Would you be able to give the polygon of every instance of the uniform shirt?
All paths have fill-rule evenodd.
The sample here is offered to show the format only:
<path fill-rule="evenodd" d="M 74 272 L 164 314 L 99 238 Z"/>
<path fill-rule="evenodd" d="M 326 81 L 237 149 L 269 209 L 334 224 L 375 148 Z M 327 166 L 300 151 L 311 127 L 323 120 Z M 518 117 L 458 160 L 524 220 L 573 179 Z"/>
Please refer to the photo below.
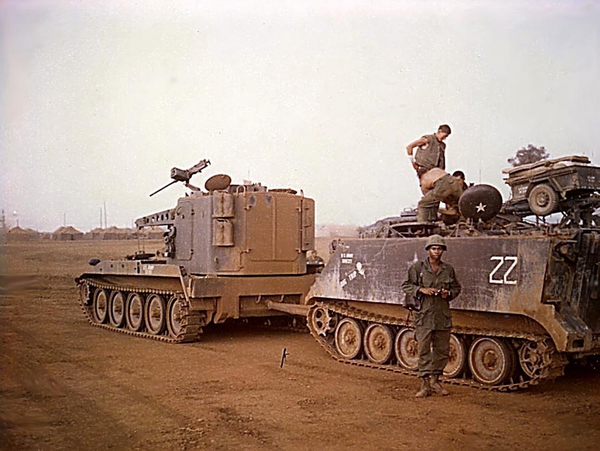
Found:
<path fill-rule="evenodd" d="M 433 168 L 439 168 L 445 171 L 445 148 L 446 146 L 444 142 L 438 140 L 434 134 L 422 136 L 427 139 L 427 144 L 419 147 L 415 156 L 415 161 L 420 168 L 420 171 L 425 172 Z"/>
<path fill-rule="evenodd" d="M 437 274 L 434 273 L 429 262 L 429 257 L 422 261 L 414 263 L 409 270 L 407 280 L 403 281 L 402 288 L 406 294 L 415 297 L 419 288 L 426 288 L 445 289 L 450 291 L 450 295 L 445 299 L 440 296 L 433 296 L 420 294 L 422 297 L 422 307 L 420 311 L 415 313 L 415 322 L 416 326 L 424 327 L 430 330 L 449 330 L 452 326 L 449 302 L 460 294 L 461 287 L 456 277 L 454 268 L 449 263 L 441 262 Z M 421 272 L 422 267 L 422 278 L 419 285 L 419 276 Z"/>

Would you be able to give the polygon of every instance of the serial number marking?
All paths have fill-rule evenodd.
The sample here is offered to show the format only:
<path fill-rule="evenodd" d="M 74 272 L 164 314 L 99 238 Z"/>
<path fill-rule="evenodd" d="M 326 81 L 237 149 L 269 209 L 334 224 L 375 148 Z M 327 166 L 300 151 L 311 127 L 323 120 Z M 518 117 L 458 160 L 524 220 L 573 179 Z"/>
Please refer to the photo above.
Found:
<path fill-rule="evenodd" d="M 341 256 L 341 263 L 344 264 L 352 264 L 353 262 L 353 253 L 342 253 Z"/>
<path fill-rule="evenodd" d="M 518 256 L 493 256 L 489 259 L 493 261 L 499 261 L 489 275 L 489 283 L 498 284 L 517 285 L 517 280 L 508 279 L 510 275 L 516 266 L 518 262 Z M 503 275 L 500 273 L 498 273 L 503 266 L 505 262 L 509 265 L 507 269 L 505 269 Z M 497 272 L 499 276 L 496 276 Z"/>

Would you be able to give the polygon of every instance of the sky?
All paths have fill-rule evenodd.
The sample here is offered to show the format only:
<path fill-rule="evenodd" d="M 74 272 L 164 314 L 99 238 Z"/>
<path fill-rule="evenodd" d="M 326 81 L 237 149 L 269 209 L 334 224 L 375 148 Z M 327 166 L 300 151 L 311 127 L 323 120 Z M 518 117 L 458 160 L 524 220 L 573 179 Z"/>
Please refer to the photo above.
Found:
<path fill-rule="evenodd" d="M 50 232 L 65 224 L 85 231 L 100 226 L 103 204 L 109 226 L 130 227 L 136 218 L 173 207 L 187 189 L 179 183 L 150 198 L 149 194 L 169 182 L 171 167 L 188 168 L 206 157 L 212 164 L 191 182 L 200 187 L 211 174 L 227 173 L 237 184 L 249 179 L 272 188 L 293 188 L 316 200 L 316 223 L 367 225 L 416 204 L 420 196 L 417 180 L 406 156 L 406 144 L 446 123 L 454 130 L 447 140 L 447 170 L 463 169 L 469 181 L 497 186 L 506 201 L 510 193 L 501 173 L 517 150 L 530 144 L 545 147 L 552 158 L 574 154 L 587 156 L 600 166 L 600 151 L 594 134 L 600 127 L 600 0 L 414 1 L 311 0 L 295 1 L 254 0 L 230 1 L 0 0 L 0 204 L 10 224 Z"/>

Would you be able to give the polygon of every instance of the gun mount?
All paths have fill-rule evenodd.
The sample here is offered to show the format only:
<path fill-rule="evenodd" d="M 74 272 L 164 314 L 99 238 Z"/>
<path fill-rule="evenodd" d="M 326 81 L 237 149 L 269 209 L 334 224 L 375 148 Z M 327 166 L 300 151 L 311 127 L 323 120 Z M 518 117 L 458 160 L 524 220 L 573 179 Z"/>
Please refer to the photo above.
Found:
<path fill-rule="evenodd" d="M 187 184 L 193 175 L 199 173 L 209 165 L 210 165 L 210 160 L 204 159 L 198 163 L 190 168 L 186 170 L 184 170 L 174 167 L 171 170 L 170 176 L 172 181 L 149 195 L 151 197 L 161 191 L 177 182 L 183 182 Z"/>

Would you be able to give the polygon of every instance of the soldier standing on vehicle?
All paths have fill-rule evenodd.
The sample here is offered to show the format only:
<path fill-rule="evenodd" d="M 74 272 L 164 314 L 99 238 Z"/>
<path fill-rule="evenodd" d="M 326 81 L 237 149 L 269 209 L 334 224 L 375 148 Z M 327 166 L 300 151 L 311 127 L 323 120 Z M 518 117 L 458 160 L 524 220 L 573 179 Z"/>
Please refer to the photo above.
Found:
<path fill-rule="evenodd" d="M 421 309 L 415 313 L 415 336 L 418 343 L 418 374 L 422 381 L 421 387 L 415 396 L 419 398 L 426 397 L 433 393 L 446 395 L 450 393 L 441 386 L 439 379 L 449 359 L 449 350 L 450 330 L 452 326 L 449 302 L 460 294 L 461 288 L 452 265 L 442 261 L 442 255 L 447 248 L 444 238 L 439 235 L 432 235 L 427 240 L 425 248 L 428 253 L 428 257 L 421 261 L 415 262 L 409 270 L 407 279 L 403 282 L 402 287 L 406 295 L 415 297 L 420 296 L 422 301 Z"/>
<path fill-rule="evenodd" d="M 436 134 L 426 135 L 412 142 L 406 147 L 408 156 L 412 165 L 416 171 L 419 178 L 428 171 L 433 168 L 439 168 L 445 171 L 445 151 L 446 145 L 444 141 L 451 133 L 451 129 L 448 125 L 444 124 L 439 126 Z M 418 148 L 415 156 L 414 153 L 414 148 Z"/>

